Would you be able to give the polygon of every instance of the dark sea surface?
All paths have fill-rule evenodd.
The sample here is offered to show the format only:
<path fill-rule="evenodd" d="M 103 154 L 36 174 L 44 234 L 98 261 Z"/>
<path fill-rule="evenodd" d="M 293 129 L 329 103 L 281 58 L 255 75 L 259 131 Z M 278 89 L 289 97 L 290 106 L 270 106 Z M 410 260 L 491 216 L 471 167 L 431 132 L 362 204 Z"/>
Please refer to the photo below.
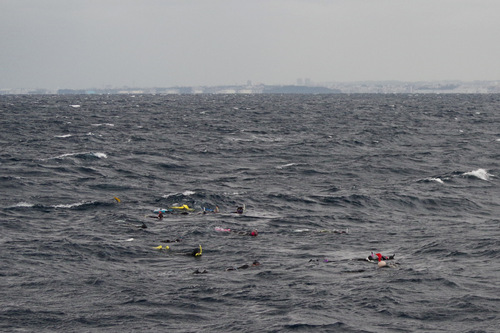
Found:
<path fill-rule="evenodd" d="M 0 268 L 0 332 L 500 332 L 500 95 L 110 95 L 38 96 L 0 96 Z M 187 214 L 166 214 L 163 220 L 152 218 L 154 209 L 185 205 L 195 209 Z M 372 251 L 396 255 L 387 268 L 364 260 Z M 214 230 L 218 227 L 244 232 L 258 229 L 258 237 Z M 203 256 L 188 255 L 201 244 Z M 236 207 L 246 205 L 243 215 L 234 214 Z M 218 214 L 200 212 L 217 207 L 221 210 Z M 248 263 L 251 267 L 228 270 Z"/>

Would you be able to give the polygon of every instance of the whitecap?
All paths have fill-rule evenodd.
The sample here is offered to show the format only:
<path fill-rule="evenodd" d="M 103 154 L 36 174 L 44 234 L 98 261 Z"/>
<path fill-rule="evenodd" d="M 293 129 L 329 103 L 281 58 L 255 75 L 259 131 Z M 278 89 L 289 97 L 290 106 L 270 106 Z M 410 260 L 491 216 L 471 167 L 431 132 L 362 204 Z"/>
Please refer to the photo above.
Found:
<path fill-rule="evenodd" d="M 96 153 L 92 153 L 93 155 L 99 158 L 107 158 L 107 155 L 104 153 L 98 152 L 94 152 Z"/>
<path fill-rule="evenodd" d="M 298 165 L 297 163 L 288 163 L 288 164 L 277 166 L 276 169 L 282 169 L 293 166 Z"/>
<path fill-rule="evenodd" d="M 79 156 L 83 156 L 88 155 L 96 157 L 101 159 L 102 158 L 107 158 L 107 156 L 105 153 L 99 152 L 77 152 L 73 153 L 67 153 L 63 154 L 53 157 L 47 159 L 43 159 L 43 160 L 62 159 L 67 158 L 65 157 Z"/>
<path fill-rule="evenodd" d="M 73 203 L 69 204 L 60 204 L 52 206 L 55 208 L 71 208 L 81 206 L 89 203 L 87 202 L 82 201 L 82 202 Z"/>
<path fill-rule="evenodd" d="M 429 181 L 434 181 L 442 184 L 443 183 L 444 183 L 442 179 L 438 178 L 428 178 Z"/>
<path fill-rule="evenodd" d="M 74 156 L 82 153 L 65 153 L 67 154 L 62 154 L 55 157 L 50 158 L 53 159 L 62 159 L 66 157 Z"/>
<path fill-rule="evenodd" d="M 32 207 L 35 205 L 30 203 L 24 202 L 20 202 L 16 204 L 15 207 Z"/>
<path fill-rule="evenodd" d="M 114 127 L 115 125 L 111 123 L 97 123 L 95 124 L 91 124 L 91 126 L 99 127 L 101 126 L 105 126 Z"/>
<path fill-rule="evenodd" d="M 180 194 L 182 194 L 184 196 L 189 196 L 195 194 L 196 192 L 189 190 L 187 190 Z M 163 198 L 167 198 L 178 195 L 179 193 L 168 193 L 170 194 L 166 194 L 162 195 Z"/>
<path fill-rule="evenodd" d="M 479 169 L 472 171 L 461 174 L 464 176 L 469 176 L 478 178 L 486 181 L 490 179 L 493 175 L 488 173 L 485 169 Z"/>
<path fill-rule="evenodd" d="M 82 105 L 73 104 L 75 105 L 70 105 L 71 107 L 76 108 L 80 108 L 81 106 Z"/>
<path fill-rule="evenodd" d="M 65 138 L 73 136 L 70 134 L 66 134 L 64 135 L 57 135 L 54 137 L 59 138 Z"/>

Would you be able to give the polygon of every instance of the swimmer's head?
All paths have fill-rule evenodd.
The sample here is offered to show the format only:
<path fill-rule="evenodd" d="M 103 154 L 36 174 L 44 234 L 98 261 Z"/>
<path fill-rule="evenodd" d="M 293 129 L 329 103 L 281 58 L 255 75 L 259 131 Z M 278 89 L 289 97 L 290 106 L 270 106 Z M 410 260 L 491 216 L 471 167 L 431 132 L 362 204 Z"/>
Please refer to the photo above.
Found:
<path fill-rule="evenodd" d="M 254 236 L 254 237 L 258 235 L 258 234 L 257 230 L 252 230 L 250 234 L 250 236 Z"/>

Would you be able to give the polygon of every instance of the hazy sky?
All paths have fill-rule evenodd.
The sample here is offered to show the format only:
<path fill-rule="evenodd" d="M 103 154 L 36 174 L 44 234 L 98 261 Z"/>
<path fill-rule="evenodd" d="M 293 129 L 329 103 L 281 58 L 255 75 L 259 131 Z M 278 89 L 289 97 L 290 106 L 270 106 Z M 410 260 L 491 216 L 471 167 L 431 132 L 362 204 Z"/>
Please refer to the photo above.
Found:
<path fill-rule="evenodd" d="M 374 80 L 426 81 L 439 80 L 500 80 L 500 0 L 0 0 L 0 88 L 95 88 L 131 86 L 154 87 L 206 85 L 244 84 L 250 79 L 253 83 L 278 84 L 294 84 L 298 78 L 308 78 L 314 82 Z"/>

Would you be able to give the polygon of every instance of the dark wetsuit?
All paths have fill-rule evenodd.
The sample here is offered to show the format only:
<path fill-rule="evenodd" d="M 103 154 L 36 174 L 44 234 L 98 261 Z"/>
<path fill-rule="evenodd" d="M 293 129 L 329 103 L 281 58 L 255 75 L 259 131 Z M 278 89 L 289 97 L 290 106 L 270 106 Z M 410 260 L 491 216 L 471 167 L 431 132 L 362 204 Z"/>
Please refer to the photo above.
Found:
<path fill-rule="evenodd" d="M 261 265 L 260 264 L 256 259 L 251 265 L 247 264 L 245 264 L 241 266 L 236 268 L 234 267 L 227 268 L 226 271 L 229 271 L 242 269 L 246 269 L 250 267 L 257 266 Z"/>
<path fill-rule="evenodd" d="M 371 254 L 366 258 L 369 260 L 379 260 L 378 256 L 377 255 L 372 253 L 373 254 Z M 383 256 L 382 254 L 381 259 L 382 260 L 390 260 L 394 259 L 395 255 L 394 253 L 392 256 Z"/>

